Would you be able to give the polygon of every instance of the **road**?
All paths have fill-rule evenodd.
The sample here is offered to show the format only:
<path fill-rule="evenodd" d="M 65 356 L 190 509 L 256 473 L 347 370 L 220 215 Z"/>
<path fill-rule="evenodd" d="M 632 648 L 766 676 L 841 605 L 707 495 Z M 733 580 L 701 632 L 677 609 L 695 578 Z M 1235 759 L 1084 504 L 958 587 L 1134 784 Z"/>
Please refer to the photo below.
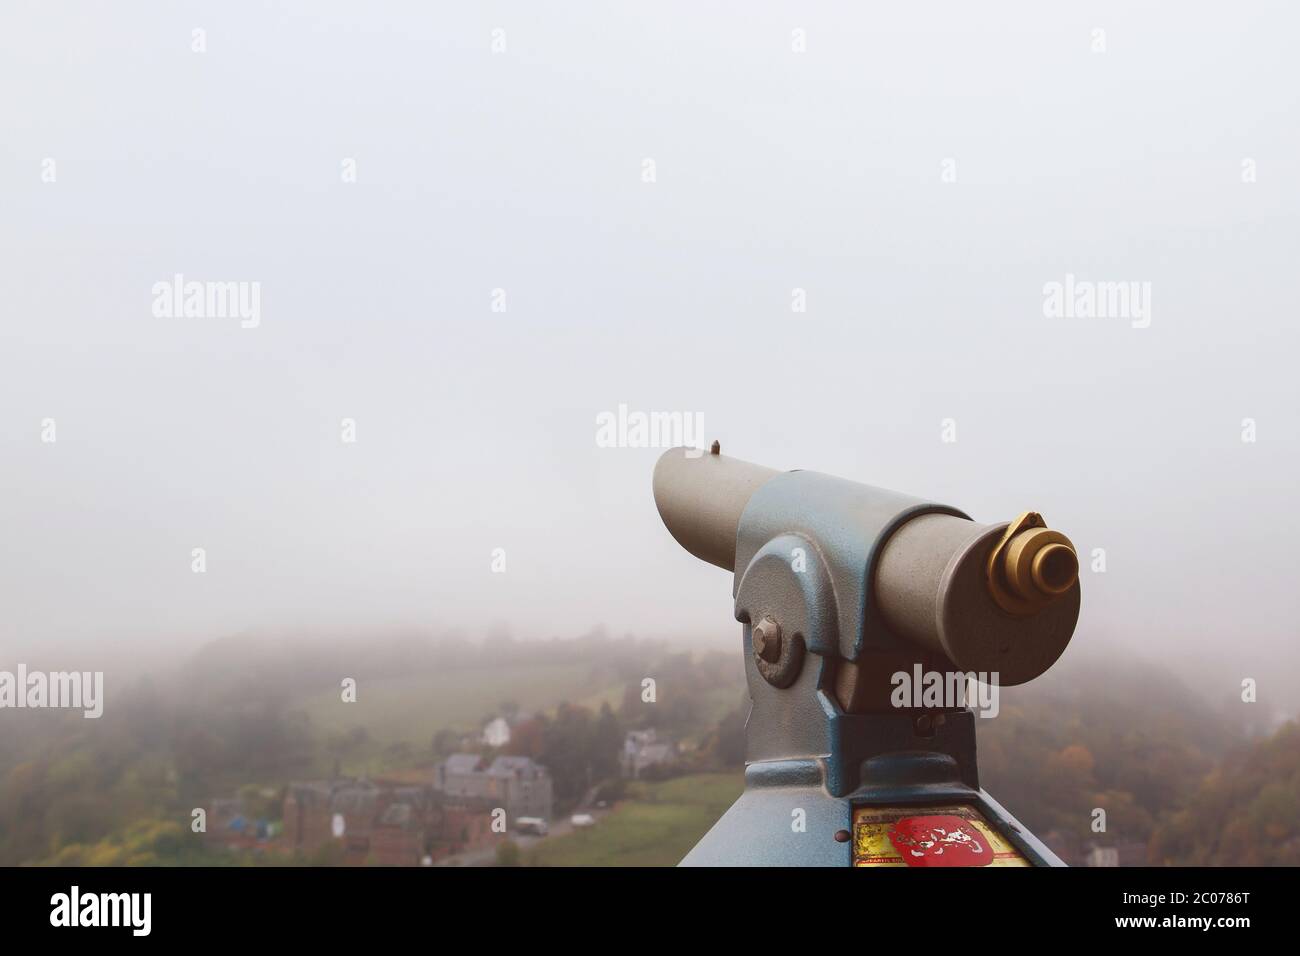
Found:
<path fill-rule="evenodd" d="M 502 834 L 492 843 L 482 848 L 444 858 L 436 862 L 434 866 L 488 866 L 496 864 L 497 845 L 506 837 Z M 547 837 L 514 833 L 508 837 L 519 846 L 522 856 L 545 840 L 570 834 L 576 829 L 567 815 L 563 819 L 550 823 Z M 595 819 L 598 827 L 603 817 L 608 813 L 608 809 L 582 809 L 574 813 L 587 813 Z"/>

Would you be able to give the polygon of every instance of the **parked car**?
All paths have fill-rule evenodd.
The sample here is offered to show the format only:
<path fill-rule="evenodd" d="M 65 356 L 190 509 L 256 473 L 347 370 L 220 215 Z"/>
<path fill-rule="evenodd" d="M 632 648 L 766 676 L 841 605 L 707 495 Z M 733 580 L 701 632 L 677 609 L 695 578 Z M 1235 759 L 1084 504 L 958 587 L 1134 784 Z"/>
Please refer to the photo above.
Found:
<path fill-rule="evenodd" d="M 515 829 L 518 833 L 540 836 L 546 836 L 548 833 L 548 825 L 546 820 L 539 817 L 520 817 L 515 822 Z"/>
<path fill-rule="evenodd" d="M 572 815 L 570 823 L 576 828 L 584 828 L 594 826 L 596 821 L 590 814 L 582 813 Z"/>

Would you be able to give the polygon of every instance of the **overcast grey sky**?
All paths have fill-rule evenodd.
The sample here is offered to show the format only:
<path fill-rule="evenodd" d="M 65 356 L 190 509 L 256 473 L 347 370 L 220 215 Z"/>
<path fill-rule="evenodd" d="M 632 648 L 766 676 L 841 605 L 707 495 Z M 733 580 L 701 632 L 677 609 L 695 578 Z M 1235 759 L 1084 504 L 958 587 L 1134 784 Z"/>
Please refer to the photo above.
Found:
<path fill-rule="evenodd" d="M 1300 673 L 1295 575 L 1300 217 L 1300 85 L 1293 46 L 1300 14 L 1289 4 L 1000 4 L 1001 15 L 966 4 L 566 4 L 302 4 L 283 5 L 8 3 L 0 17 L 0 650 L 92 644 L 174 649 L 240 630 L 416 624 L 478 631 L 501 622 L 522 638 L 585 630 L 734 639 L 728 576 L 687 556 L 662 529 L 649 490 L 656 449 L 596 447 L 596 415 L 617 409 L 697 412 L 728 453 L 780 468 L 807 467 L 946 501 L 990 522 L 1035 507 L 1086 551 L 1106 549 L 1106 574 L 1085 573 L 1080 637 L 1222 668 L 1226 682 Z M 190 280 L 260 282 L 260 323 L 155 315 L 153 285 L 180 273 Z M 1044 284 L 1081 280 L 1150 283 L 1149 327 L 1126 317 L 1047 317 Z M 207 573 L 192 573 L 193 548 L 206 549 Z M 492 573 L 492 549 L 506 549 L 506 573 Z M 342 419 L 356 420 L 356 442 L 341 441 Z M 942 420 L 955 420 L 957 442 L 941 442 Z"/>

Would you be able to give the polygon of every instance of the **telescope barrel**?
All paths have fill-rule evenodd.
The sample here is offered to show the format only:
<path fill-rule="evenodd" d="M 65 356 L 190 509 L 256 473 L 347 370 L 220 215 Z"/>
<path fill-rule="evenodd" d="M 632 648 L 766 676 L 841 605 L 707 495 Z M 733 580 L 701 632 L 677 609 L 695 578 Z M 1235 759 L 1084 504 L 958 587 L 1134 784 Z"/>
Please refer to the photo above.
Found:
<path fill-rule="evenodd" d="M 895 633 L 913 643 L 942 654 L 963 670 L 998 672 L 1003 685 L 1023 684 L 1047 670 L 1061 655 L 1073 634 L 1079 611 L 1076 554 L 1066 536 L 1039 526 L 1040 517 L 1029 512 L 1010 523 L 984 524 L 945 514 L 924 514 L 907 521 L 883 544 L 874 576 L 874 594 L 882 615 Z M 1029 558 L 1019 557 L 1028 547 L 1035 550 Z"/>
<path fill-rule="evenodd" d="M 664 524 L 679 544 L 696 557 L 729 571 L 734 571 L 737 535 L 741 516 L 752 494 L 779 471 L 722 455 L 717 451 L 705 453 L 697 449 L 675 448 L 663 453 L 656 466 L 653 477 L 654 498 Z"/>

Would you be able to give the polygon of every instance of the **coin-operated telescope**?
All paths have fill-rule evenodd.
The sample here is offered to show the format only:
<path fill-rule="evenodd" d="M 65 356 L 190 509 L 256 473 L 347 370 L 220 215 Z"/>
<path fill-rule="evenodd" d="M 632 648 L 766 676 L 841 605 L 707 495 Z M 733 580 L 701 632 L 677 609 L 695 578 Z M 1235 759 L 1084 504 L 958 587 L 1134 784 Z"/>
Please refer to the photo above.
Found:
<path fill-rule="evenodd" d="M 998 687 L 1031 681 L 1058 660 L 1073 634 L 1080 608 L 1077 556 L 1069 540 L 1030 511 L 1008 523 L 980 524 L 954 508 L 809 471 L 781 472 L 721 455 L 717 442 L 709 453 L 679 448 L 664 453 L 655 469 L 653 485 L 658 512 L 674 538 L 692 555 L 734 573 L 735 616 L 743 625 L 743 649 L 751 706 L 746 725 L 745 792 L 683 860 L 684 865 L 848 865 L 871 866 L 1063 865 L 1059 859 L 979 787 L 972 701 L 987 703 Z"/>

